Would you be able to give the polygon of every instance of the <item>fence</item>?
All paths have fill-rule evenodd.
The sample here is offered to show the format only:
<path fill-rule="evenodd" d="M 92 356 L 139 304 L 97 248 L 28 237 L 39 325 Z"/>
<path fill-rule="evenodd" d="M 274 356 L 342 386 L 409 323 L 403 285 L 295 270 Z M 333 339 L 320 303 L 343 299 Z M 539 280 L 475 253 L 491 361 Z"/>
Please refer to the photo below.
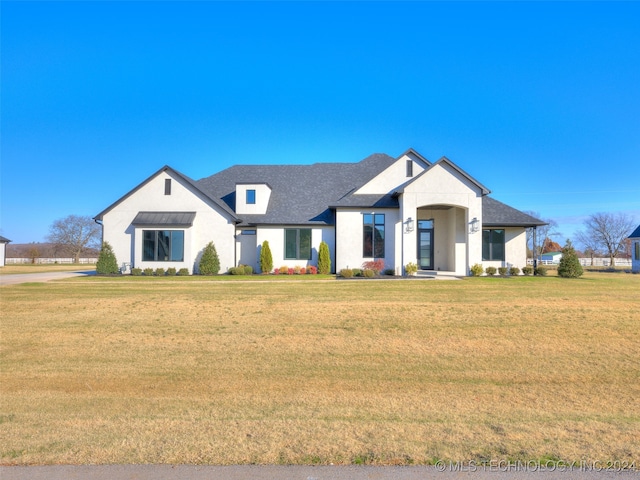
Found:
<path fill-rule="evenodd" d="M 610 258 L 579 258 L 579 261 L 582 266 L 609 267 L 610 265 Z M 632 259 L 627 259 L 615 258 L 615 267 L 632 267 Z M 545 265 L 559 265 L 550 260 L 538 260 L 538 264 Z M 533 265 L 533 259 L 527 259 L 527 265 Z"/>
<path fill-rule="evenodd" d="M 34 258 L 36 259 L 28 258 L 5 258 L 5 265 L 14 264 L 33 264 L 31 263 L 40 264 L 75 264 L 75 258 Z M 96 264 L 98 259 L 96 258 L 80 258 L 79 261 L 80 264 Z"/>

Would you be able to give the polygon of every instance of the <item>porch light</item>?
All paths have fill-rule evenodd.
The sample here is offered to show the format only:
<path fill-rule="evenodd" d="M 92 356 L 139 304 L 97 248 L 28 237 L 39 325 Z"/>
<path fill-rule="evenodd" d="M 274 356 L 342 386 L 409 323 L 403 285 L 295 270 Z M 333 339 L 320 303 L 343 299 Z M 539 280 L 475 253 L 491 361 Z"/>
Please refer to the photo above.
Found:
<path fill-rule="evenodd" d="M 414 229 L 414 221 L 410 216 L 406 221 L 406 232 L 412 232 Z"/>
<path fill-rule="evenodd" d="M 479 231 L 479 222 L 477 218 L 475 217 L 471 220 L 470 225 L 470 231 L 471 233 L 475 233 Z"/>

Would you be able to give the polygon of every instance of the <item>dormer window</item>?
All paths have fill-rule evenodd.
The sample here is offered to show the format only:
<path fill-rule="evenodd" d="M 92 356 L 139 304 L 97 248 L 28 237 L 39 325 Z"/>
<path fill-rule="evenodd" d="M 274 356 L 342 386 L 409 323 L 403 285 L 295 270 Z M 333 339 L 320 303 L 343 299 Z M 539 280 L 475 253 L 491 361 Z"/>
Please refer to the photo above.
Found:
<path fill-rule="evenodd" d="M 251 204 L 255 204 L 256 202 L 256 190 L 254 189 L 247 189 L 246 192 L 246 202 L 248 205 Z"/>

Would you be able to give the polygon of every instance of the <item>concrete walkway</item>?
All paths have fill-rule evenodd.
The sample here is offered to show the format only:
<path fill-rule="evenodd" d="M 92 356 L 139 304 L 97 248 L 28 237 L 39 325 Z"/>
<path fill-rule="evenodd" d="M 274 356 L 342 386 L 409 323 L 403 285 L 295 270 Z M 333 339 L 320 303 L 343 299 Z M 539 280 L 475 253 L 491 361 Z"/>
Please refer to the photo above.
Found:
<path fill-rule="evenodd" d="M 26 283 L 37 282 L 35 283 L 46 282 L 52 280 L 83 276 L 96 275 L 96 270 L 86 270 L 82 271 L 52 272 L 46 272 L 22 274 L 14 274 L 0 275 L 0 285 L 12 285 Z"/>

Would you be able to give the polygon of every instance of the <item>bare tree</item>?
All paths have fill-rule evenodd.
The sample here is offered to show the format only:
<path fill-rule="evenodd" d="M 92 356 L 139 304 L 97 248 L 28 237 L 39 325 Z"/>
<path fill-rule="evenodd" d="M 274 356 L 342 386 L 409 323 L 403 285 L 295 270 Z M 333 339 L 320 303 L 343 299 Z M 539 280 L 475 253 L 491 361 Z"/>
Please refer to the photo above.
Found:
<path fill-rule="evenodd" d="M 90 216 L 84 216 L 70 215 L 64 218 L 54 221 L 50 228 L 50 232 L 47 238 L 49 241 L 63 248 L 71 254 L 74 258 L 75 263 L 79 263 L 80 256 L 85 248 L 91 247 L 95 248 L 99 245 L 101 234 L 101 228 Z"/>
<path fill-rule="evenodd" d="M 635 227 L 635 223 L 632 218 L 623 213 L 611 214 L 613 213 L 597 213 L 590 216 L 584 223 L 585 231 L 578 232 L 576 236 L 578 240 L 582 243 L 590 250 L 596 251 L 600 249 L 609 255 L 611 268 L 615 266 L 615 259 L 620 253 L 624 252 L 625 240 Z"/>
<path fill-rule="evenodd" d="M 538 257 L 542 254 L 545 241 L 547 239 L 551 240 L 551 237 L 561 235 L 557 230 L 558 226 L 557 222 L 551 219 L 542 219 L 538 212 L 530 211 L 523 212 L 535 218 L 539 218 L 548 224 L 536 227 L 536 245 L 533 245 L 533 228 L 528 228 L 526 233 L 527 235 L 527 245 L 530 249 L 532 253 L 535 252 L 535 256 Z"/>

